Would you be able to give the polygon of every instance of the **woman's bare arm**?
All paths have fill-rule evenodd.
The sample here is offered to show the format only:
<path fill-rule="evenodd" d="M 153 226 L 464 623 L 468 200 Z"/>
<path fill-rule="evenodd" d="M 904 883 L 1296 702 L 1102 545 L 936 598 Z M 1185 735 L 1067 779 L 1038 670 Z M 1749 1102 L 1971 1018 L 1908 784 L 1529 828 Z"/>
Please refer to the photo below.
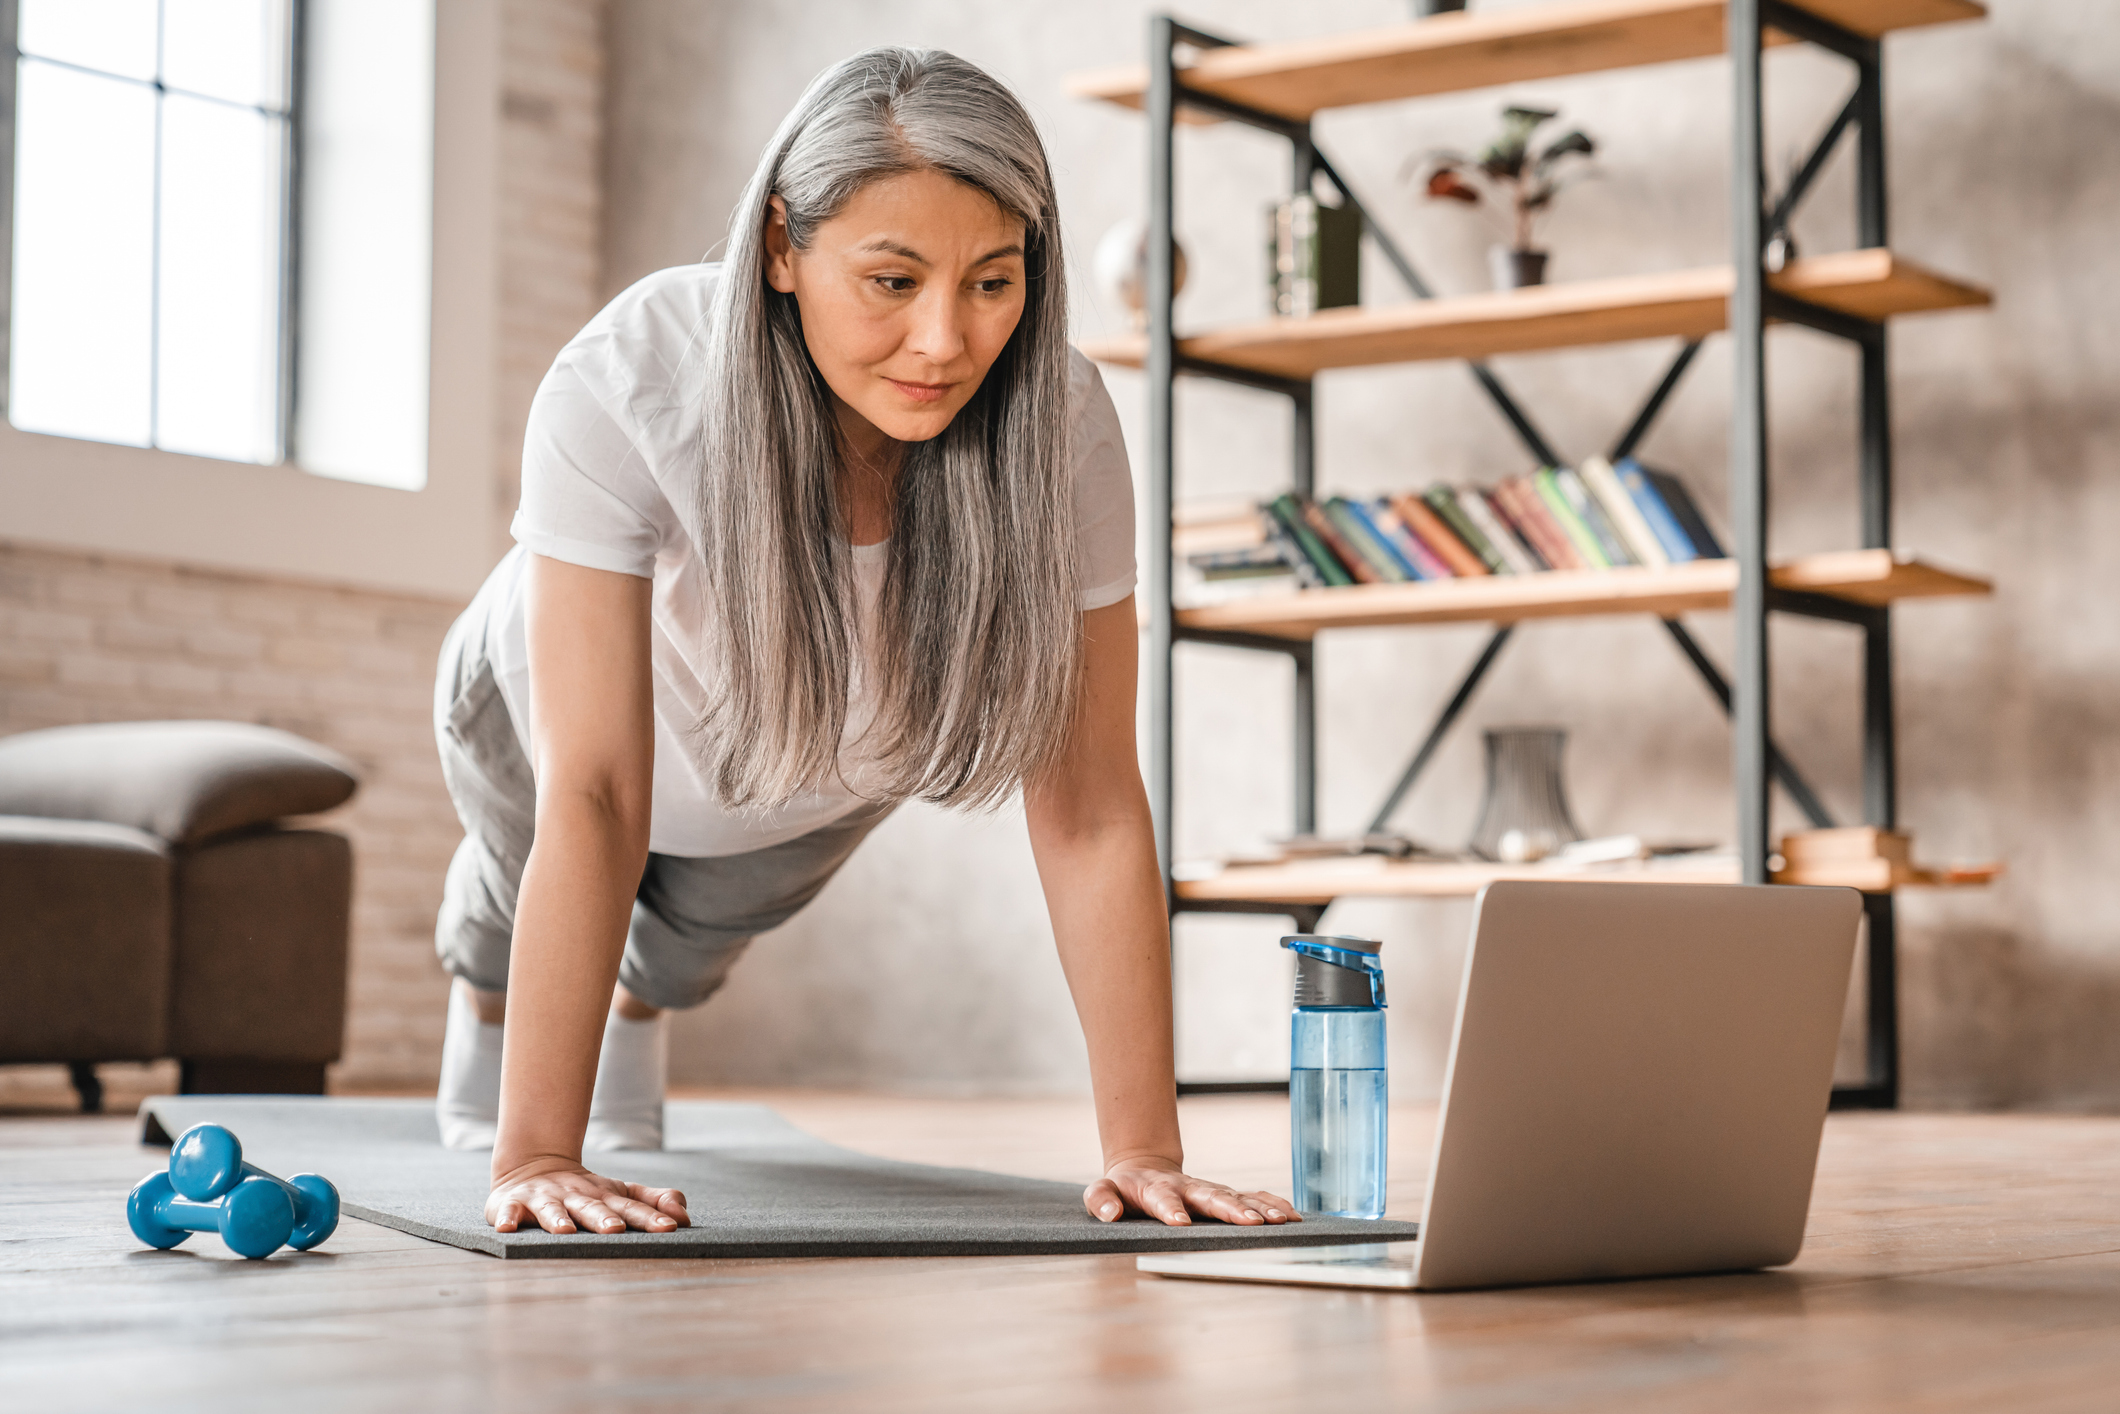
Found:
<path fill-rule="evenodd" d="M 648 580 L 531 556 L 526 587 L 532 743 L 537 789 L 535 836 L 521 883 L 510 963 L 499 1119 L 486 1217 L 505 1232 L 528 1220 L 551 1231 L 668 1229 L 686 1220 L 682 1194 L 618 1183 L 583 1170 L 581 1152 L 602 1035 L 648 846 L 653 762 Z"/>
<path fill-rule="evenodd" d="M 1185 1224 L 1193 1212 L 1240 1224 L 1294 1220 L 1294 1205 L 1269 1193 L 1245 1193 L 1184 1175 L 1175 1097 L 1168 922 L 1150 812 L 1138 765 L 1135 726 L 1138 632 L 1133 598 L 1083 615 L 1086 655 L 1082 705 L 1066 757 L 1024 793 L 1030 834 L 1061 958 L 1087 1042 L 1106 1176 L 1088 1187 L 1083 1198 L 1091 1214 L 1111 1221 L 1130 1206 L 1170 1224 Z"/>

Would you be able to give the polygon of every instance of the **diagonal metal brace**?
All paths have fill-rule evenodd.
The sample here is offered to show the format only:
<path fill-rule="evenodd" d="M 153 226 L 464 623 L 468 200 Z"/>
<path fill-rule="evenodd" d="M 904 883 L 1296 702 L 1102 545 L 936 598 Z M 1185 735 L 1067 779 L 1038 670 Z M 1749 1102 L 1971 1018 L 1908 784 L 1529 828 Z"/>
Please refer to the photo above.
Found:
<path fill-rule="evenodd" d="M 1632 423 L 1608 453 L 1608 461 L 1617 462 L 1629 456 L 1646 434 L 1700 349 L 1703 340 L 1693 339 L 1686 342 L 1672 361 L 1662 379 L 1645 402 Z"/>
<path fill-rule="evenodd" d="M 1313 147 L 1313 164 L 1339 191 L 1345 205 L 1360 216 L 1364 230 L 1416 299 L 1435 299 L 1434 292 L 1322 151 Z M 1467 365 L 1488 396 L 1541 466 L 1559 466 L 1561 461 L 1535 425 L 1485 362 L 1467 359 Z"/>
<path fill-rule="evenodd" d="M 1181 76 L 1174 98 L 1177 104 L 1274 134 L 1310 147 L 1313 168 L 1327 177 L 1341 194 L 1345 205 L 1360 214 L 1364 229 L 1416 298 L 1434 299 L 1433 289 L 1426 283 L 1313 141 L 1309 121 L 1289 118 L 1184 86 Z M 1559 465 L 1559 457 L 1486 363 L 1468 360 L 1468 365 L 1490 399 L 1541 465 Z M 1187 370 L 1272 391 L 1286 391 L 1285 387 L 1266 381 L 1266 376 L 1251 375 L 1198 361 Z M 1227 46 L 1235 42 L 1183 26 L 1173 26 L 1179 38 L 1203 47 Z"/>
<path fill-rule="evenodd" d="M 1864 95 L 1859 86 L 1820 138 L 1767 217 L 1765 229 L 1770 237 L 1785 232 L 1794 213 L 1825 164 L 1843 133 L 1857 118 Z"/>
<path fill-rule="evenodd" d="M 1426 767 L 1514 630 L 1515 624 L 1506 624 L 1498 627 L 1434 723 L 1395 785 L 1368 825 L 1367 834 L 1383 833 L 1390 818 Z"/>
<path fill-rule="evenodd" d="M 1815 829 L 1835 828 L 1834 819 L 1813 790 L 1776 744 L 1770 740 L 1767 745 L 1769 773 L 1781 785 Z M 1729 683 L 1686 628 L 1677 619 L 1660 620 L 1681 650 L 1706 682 L 1727 715 L 1732 711 L 1732 693 Z"/>

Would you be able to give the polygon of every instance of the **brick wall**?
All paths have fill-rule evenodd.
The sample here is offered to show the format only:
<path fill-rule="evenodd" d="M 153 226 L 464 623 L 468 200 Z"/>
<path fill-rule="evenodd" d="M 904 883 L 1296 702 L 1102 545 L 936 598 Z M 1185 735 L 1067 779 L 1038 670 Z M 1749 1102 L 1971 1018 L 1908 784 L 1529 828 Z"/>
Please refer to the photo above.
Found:
<path fill-rule="evenodd" d="M 223 718 L 277 726 L 341 751 L 362 766 L 364 789 L 328 822 L 351 835 L 356 854 L 351 1005 L 346 1051 L 333 1083 L 349 1089 L 430 1084 L 438 1066 L 445 988 L 433 956 L 432 930 L 444 869 L 461 833 L 440 780 L 430 725 L 434 660 L 457 603 L 46 549 L 0 541 L 0 735 L 67 723 L 170 718 Z M 527 405 L 552 356 L 598 307 L 604 0 L 505 0 L 503 9 L 499 360 L 494 495 L 513 511 Z"/>
<path fill-rule="evenodd" d="M 501 239 L 496 497 L 504 527 L 518 500 L 520 463 L 528 406 L 553 357 L 600 305 L 605 0 L 507 0 L 503 12 L 501 173 L 499 210 Z"/>

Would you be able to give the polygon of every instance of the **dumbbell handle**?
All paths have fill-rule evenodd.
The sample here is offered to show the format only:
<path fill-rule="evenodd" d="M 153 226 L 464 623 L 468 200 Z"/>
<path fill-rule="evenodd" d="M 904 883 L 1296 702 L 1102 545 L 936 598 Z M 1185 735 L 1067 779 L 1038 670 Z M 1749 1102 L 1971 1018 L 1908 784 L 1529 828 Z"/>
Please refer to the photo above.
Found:
<path fill-rule="evenodd" d="M 152 1215 L 167 1226 L 199 1232 L 219 1232 L 223 1209 L 220 1199 L 202 1202 L 187 1199 L 171 1191 L 152 1206 Z"/>
<path fill-rule="evenodd" d="M 283 1189 L 288 1195 L 298 1212 L 309 1199 L 289 1182 L 259 1168 L 248 1161 L 243 1161 L 240 1166 L 241 1177 L 253 1177 L 266 1179 Z"/>

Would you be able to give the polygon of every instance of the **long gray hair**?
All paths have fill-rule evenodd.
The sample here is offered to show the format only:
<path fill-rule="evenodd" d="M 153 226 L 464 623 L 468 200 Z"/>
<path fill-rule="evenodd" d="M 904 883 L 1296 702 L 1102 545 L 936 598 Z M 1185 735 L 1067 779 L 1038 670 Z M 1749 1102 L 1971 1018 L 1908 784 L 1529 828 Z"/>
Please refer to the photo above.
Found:
<path fill-rule="evenodd" d="M 972 399 L 938 437 L 905 447 L 872 652 L 875 714 L 862 740 L 880 768 L 865 794 L 970 806 L 994 805 L 1055 758 L 1071 725 L 1081 666 L 1067 399 L 1066 293 L 1055 192 L 1042 145 L 1028 113 L 1004 86 L 974 65 L 941 51 L 883 47 L 850 58 L 817 77 L 778 130 L 736 207 L 704 352 L 703 475 L 696 531 L 708 612 L 724 671 L 696 733 L 702 762 L 725 804 L 765 809 L 829 779 L 846 729 L 858 611 L 835 474 L 840 452 L 831 394 L 806 349 L 795 298 L 766 284 L 768 197 L 783 198 L 790 241 L 799 250 L 869 181 L 935 169 L 983 192 L 1025 225 L 1026 300 L 1019 324 Z"/>

